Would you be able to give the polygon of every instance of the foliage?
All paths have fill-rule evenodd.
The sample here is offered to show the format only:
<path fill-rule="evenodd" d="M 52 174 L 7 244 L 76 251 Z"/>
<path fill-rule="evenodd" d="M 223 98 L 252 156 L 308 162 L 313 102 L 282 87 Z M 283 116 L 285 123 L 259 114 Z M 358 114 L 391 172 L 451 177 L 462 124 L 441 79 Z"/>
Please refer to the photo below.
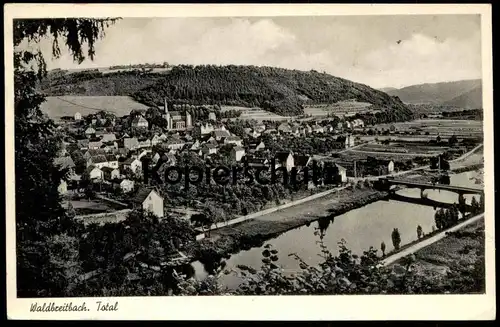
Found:
<path fill-rule="evenodd" d="M 55 132 L 55 124 L 41 113 L 40 106 L 45 100 L 43 96 L 37 93 L 37 82 L 46 76 L 46 64 L 41 51 L 22 50 L 18 47 L 24 42 L 36 42 L 45 37 L 53 37 L 52 55 L 57 58 L 60 54 L 59 42 L 61 38 L 75 61 L 82 63 L 86 56 L 93 60 L 95 41 L 102 36 L 104 28 L 115 21 L 111 19 L 24 19 L 14 21 L 14 59 L 15 141 L 15 155 L 17 248 L 19 256 L 17 267 L 18 296 L 54 296 L 61 295 L 65 287 L 59 280 L 54 264 L 57 260 L 58 252 L 50 252 L 48 245 L 62 233 L 67 233 L 70 237 L 82 227 L 73 222 L 66 214 L 60 203 L 61 199 L 57 188 L 61 180 L 66 177 L 66 171 L 61 171 L 53 162 L 60 148 L 60 139 Z M 88 46 L 87 53 L 83 49 L 84 44 Z"/>
<path fill-rule="evenodd" d="M 384 93 L 365 86 L 325 74 L 268 67 L 242 66 L 190 66 L 183 65 L 175 67 L 160 81 L 133 94 L 134 98 L 140 102 L 151 105 L 162 103 L 164 96 L 174 101 L 187 100 L 194 104 L 221 104 L 251 107 L 260 107 L 284 115 L 295 115 L 303 113 L 302 103 L 331 103 L 354 98 L 362 102 L 367 102 L 386 107 L 395 111 L 400 111 L 405 115 L 410 115 L 409 111 L 402 102 L 395 100 Z"/>
<path fill-rule="evenodd" d="M 397 228 L 394 228 L 391 234 L 391 237 L 393 245 L 396 250 L 399 250 L 400 245 L 401 241 L 400 233 L 399 232 Z"/>

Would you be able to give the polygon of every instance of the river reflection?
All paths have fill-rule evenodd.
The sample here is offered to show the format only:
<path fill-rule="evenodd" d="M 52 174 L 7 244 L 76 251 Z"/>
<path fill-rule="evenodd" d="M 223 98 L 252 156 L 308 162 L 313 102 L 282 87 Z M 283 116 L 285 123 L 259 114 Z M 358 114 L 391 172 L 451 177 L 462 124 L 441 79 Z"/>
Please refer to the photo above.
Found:
<path fill-rule="evenodd" d="M 318 242 L 321 236 L 324 243 L 335 256 L 338 252 L 338 242 L 345 238 L 348 247 L 354 253 L 359 254 L 373 246 L 381 256 L 380 243 L 384 242 L 387 247 L 386 253 L 394 249 L 390 233 L 394 228 L 398 228 L 401 238 L 401 245 L 407 244 L 417 239 L 417 226 L 421 226 L 424 234 L 432 232 L 435 227 L 434 215 L 436 208 L 427 206 L 390 200 L 376 202 L 335 217 L 326 217 L 309 224 L 287 232 L 267 242 L 279 251 L 279 263 L 286 272 L 292 273 L 300 270 L 298 260 L 288 255 L 294 253 L 310 264 L 318 264 L 323 260 L 319 255 L 321 251 Z M 250 266 L 257 269 L 261 267 L 263 246 L 243 251 L 233 255 L 225 261 L 226 268 L 233 269 L 240 265 Z M 478 177 L 479 172 L 466 172 L 461 174 L 451 175 L 451 185 L 478 187 L 474 179 Z M 442 190 L 429 190 L 425 192 L 428 198 L 437 201 L 447 203 L 458 203 L 458 194 Z M 203 265 L 199 262 L 192 263 L 196 278 L 204 279 L 209 271 L 213 271 L 212 265 Z M 241 281 L 236 275 L 230 274 L 222 277 L 222 283 L 231 288 L 236 287 Z M 420 189 L 403 189 L 397 193 L 407 197 L 420 198 Z M 472 199 L 472 195 L 464 197 L 469 205 Z M 475 199 L 479 201 L 477 194 Z"/>

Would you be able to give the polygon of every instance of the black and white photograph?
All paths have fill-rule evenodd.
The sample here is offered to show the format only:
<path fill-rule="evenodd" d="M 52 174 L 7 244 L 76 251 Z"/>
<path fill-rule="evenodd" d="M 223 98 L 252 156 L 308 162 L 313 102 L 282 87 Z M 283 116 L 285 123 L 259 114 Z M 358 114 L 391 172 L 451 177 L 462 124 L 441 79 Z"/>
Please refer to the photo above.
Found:
<path fill-rule="evenodd" d="M 270 301 L 316 299 L 325 308 L 342 301 L 379 301 L 378 316 L 399 314 L 382 302 L 403 303 L 402 294 L 429 304 L 426 296 L 467 295 L 480 297 L 470 319 L 495 318 L 493 163 L 493 116 L 491 64 L 491 14 L 489 5 L 457 5 L 412 13 L 412 5 L 406 5 L 407 12 L 376 11 L 376 4 L 359 15 L 353 6 L 320 14 L 310 12 L 269 10 L 263 4 L 255 13 L 233 4 L 218 17 L 216 9 L 189 15 L 190 6 L 184 6 L 184 16 L 167 5 L 146 7 L 134 14 L 133 7 L 82 6 L 80 11 L 61 4 L 60 13 L 33 3 L 29 12 L 13 5 L 5 9 L 12 14 L 5 22 L 6 62 L 6 135 L 8 300 L 16 317 L 99 317 L 146 313 L 153 308 L 132 299 L 147 298 L 167 320 L 176 313 L 161 304 L 195 299 L 197 308 L 185 304 L 183 318 L 195 319 L 204 304 L 223 296 L 225 307 L 213 307 L 212 317 L 224 317 L 242 310 L 230 306 L 232 301 Z M 444 296 L 434 300 L 458 316 L 467 316 L 466 307 L 454 308 Z"/>

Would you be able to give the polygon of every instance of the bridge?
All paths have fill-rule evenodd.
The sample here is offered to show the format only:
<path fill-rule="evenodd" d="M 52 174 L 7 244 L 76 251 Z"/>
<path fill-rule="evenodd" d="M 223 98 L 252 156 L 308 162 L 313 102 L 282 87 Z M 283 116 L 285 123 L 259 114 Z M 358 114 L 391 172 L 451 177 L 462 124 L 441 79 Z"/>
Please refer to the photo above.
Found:
<path fill-rule="evenodd" d="M 457 186 L 450 185 L 429 183 L 413 181 L 409 180 L 401 180 L 389 178 L 380 178 L 379 180 L 384 189 L 389 190 L 392 185 L 398 185 L 405 186 L 411 188 L 417 188 L 421 190 L 421 197 L 424 198 L 423 191 L 426 189 L 444 190 L 454 192 L 462 196 L 465 194 L 476 194 L 483 195 L 484 190 L 480 188 L 476 188 Z"/>

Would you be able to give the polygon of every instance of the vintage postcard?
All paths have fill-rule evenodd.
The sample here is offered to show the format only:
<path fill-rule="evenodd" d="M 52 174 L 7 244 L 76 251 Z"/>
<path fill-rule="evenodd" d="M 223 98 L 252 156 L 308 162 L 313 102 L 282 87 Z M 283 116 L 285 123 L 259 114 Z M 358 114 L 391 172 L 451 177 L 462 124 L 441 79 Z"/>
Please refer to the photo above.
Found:
<path fill-rule="evenodd" d="M 5 102 L 7 289 L 9 319 L 282 320 L 480 320 L 496 318 L 495 303 L 492 41 L 490 5 L 104 5 L 10 4 L 5 6 Z"/>

